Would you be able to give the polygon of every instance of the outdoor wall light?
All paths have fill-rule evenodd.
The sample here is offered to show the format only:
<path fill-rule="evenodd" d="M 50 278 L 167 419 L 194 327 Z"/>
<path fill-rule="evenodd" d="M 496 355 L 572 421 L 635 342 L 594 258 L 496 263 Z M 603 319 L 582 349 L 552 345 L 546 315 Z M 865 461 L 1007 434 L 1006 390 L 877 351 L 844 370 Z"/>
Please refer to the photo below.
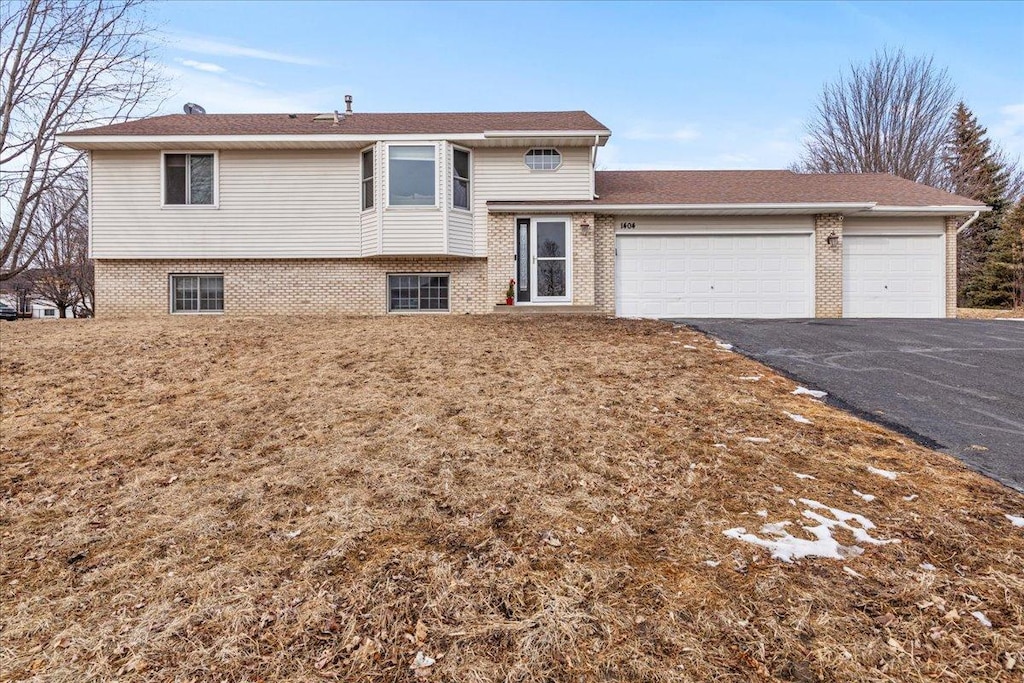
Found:
<path fill-rule="evenodd" d="M 834 247 L 838 246 L 840 242 L 840 237 L 834 232 L 836 231 L 831 231 L 826 240 L 829 247 Z"/>
<path fill-rule="evenodd" d="M 590 232 L 590 225 L 588 221 L 584 220 L 580 225 L 581 232 L 583 236 L 589 236 Z"/>

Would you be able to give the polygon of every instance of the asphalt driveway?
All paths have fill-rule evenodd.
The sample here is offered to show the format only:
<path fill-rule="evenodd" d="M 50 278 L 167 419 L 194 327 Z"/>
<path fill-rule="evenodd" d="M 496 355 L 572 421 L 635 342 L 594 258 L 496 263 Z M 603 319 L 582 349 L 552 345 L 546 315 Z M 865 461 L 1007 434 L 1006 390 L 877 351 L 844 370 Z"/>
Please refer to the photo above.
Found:
<path fill-rule="evenodd" d="M 951 453 L 972 468 L 1024 492 L 1024 321 L 972 320 L 843 320 L 676 320 L 734 345 L 739 351 L 811 387 L 829 392 L 830 402 L 913 437 L 924 444 Z"/>

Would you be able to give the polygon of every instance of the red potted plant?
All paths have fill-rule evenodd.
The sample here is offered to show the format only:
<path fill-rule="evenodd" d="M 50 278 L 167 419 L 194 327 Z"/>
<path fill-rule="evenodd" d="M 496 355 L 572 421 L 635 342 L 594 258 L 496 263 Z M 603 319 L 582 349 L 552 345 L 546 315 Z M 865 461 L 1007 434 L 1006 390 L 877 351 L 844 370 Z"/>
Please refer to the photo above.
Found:
<path fill-rule="evenodd" d="M 515 293 L 514 289 L 515 285 L 515 279 L 510 279 L 508 287 L 506 293 L 506 305 L 510 306 L 514 305 L 514 299 Z"/>

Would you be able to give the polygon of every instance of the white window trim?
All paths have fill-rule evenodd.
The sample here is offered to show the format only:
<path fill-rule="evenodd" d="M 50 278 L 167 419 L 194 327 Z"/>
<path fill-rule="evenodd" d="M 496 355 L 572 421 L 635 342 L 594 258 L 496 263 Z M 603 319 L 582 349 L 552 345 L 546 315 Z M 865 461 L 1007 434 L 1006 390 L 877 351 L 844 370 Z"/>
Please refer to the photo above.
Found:
<path fill-rule="evenodd" d="M 218 311 L 205 311 L 201 310 L 189 311 L 179 311 L 175 310 L 175 302 L 174 279 L 178 277 L 220 277 L 226 285 L 226 279 L 224 273 L 209 272 L 199 273 L 176 272 L 168 274 L 168 291 L 169 295 L 168 308 L 169 313 L 173 315 L 223 315 L 226 308 L 226 288 L 222 288 L 222 293 L 224 297 L 224 308 Z"/>
<path fill-rule="evenodd" d="M 564 155 L 559 148 L 551 147 L 538 147 L 534 146 L 527 150 L 523 155 L 523 162 L 527 169 L 532 172 L 545 173 L 549 173 L 554 172 L 560 169 L 564 163 Z M 527 161 L 527 157 L 531 151 L 551 150 L 557 153 L 559 157 L 559 161 L 558 165 L 550 169 L 536 169 L 530 167 Z"/>
<path fill-rule="evenodd" d="M 377 175 L 376 158 L 376 145 L 371 145 L 360 150 L 359 157 L 360 193 L 360 213 L 368 213 L 376 210 L 378 202 L 378 195 L 379 179 Z M 372 164 L 373 196 L 373 205 L 369 207 L 363 208 L 365 205 L 365 182 L 366 178 L 363 175 L 363 155 L 370 151 Z"/>
<path fill-rule="evenodd" d="M 388 315 L 427 315 L 450 314 L 452 302 L 452 278 L 450 272 L 413 272 L 404 271 L 400 272 L 387 272 L 385 275 L 386 302 L 386 307 Z M 448 277 L 448 306 L 446 309 L 414 310 L 392 310 L 390 298 L 390 278 L 394 276 L 440 277 Z"/>
<path fill-rule="evenodd" d="M 441 181 L 439 145 L 436 141 L 422 141 L 416 142 L 412 141 L 404 142 L 398 143 L 385 143 L 383 168 L 387 179 L 387 184 L 383 193 L 383 207 L 390 211 L 411 211 L 438 210 L 441 206 Z M 431 205 L 390 205 L 390 150 L 392 146 L 401 147 L 430 146 L 434 148 L 435 178 L 435 202 Z"/>
<path fill-rule="evenodd" d="M 215 150 L 162 150 L 160 158 L 160 198 L 161 208 L 175 210 L 206 210 L 219 208 L 219 152 Z M 214 164 L 213 179 L 213 204 L 167 204 L 166 199 L 166 163 L 165 156 L 170 155 L 213 155 Z"/>
<path fill-rule="evenodd" d="M 471 149 L 453 144 L 452 146 L 450 182 L 452 186 L 451 195 L 451 209 L 457 211 L 468 213 L 472 213 L 474 180 L 473 175 L 473 155 Z M 454 159 L 454 153 L 456 150 L 466 152 L 468 156 L 469 169 L 468 167 L 469 176 L 466 179 L 468 183 L 467 203 L 467 207 L 459 207 L 454 204 L 455 170 Z"/>

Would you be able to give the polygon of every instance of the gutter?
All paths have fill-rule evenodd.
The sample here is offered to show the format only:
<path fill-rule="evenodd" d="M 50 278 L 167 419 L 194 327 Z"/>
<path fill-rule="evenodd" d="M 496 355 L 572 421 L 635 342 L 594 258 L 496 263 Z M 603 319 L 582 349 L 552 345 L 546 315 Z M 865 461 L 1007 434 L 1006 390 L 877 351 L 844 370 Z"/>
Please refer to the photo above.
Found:
<path fill-rule="evenodd" d="M 578 202 L 567 202 L 563 204 L 542 204 L 526 202 L 493 204 L 488 202 L 488 211 L 495 212 L 536 211 L 569 211 L 581 209 L 612 212 L 660 211 L 796 211 L 825 213 L 836 212 L 852 212 L 870 211 L 875 205 L 874 203 L 840 203 L 818 204 L 809 203 L 713 204 L 602 204 L 584 200 Z"/>
<path fill-rule="evenodd" d="M 959 235 L 967 228 L 978 219 L 981 213 L 981 210 L 978 210 L 963 224 L 957 229 L 956 234 Z M 992 210 L 988 207 L 985 207 L 989 210 Z"/>

